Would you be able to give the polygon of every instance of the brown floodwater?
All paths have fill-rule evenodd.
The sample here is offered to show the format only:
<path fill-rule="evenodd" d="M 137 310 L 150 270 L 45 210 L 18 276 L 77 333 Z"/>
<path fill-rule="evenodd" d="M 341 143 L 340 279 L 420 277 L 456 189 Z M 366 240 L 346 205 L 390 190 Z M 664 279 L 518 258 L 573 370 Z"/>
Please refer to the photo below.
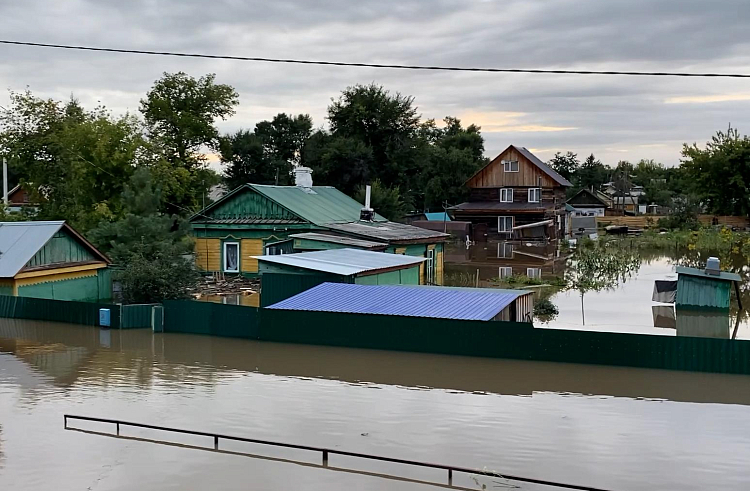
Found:
<path fill-rule="evenodd" d="M 268 343 L 182 334 L 153 334 L 147 330 L 121 331 L 52 323 L 0 319 L 0 489 L 160 490 L 309 489 L 323 490 L 436 489 L 425 485 L 299 465 L 318 462 L 319 456 L 299 451 L 266 450 L 234 444 L 231 449 L 300 462 L 294 463 L 211 452 L 63 430 L 62 414 L 69 413 L 133 421 L 470 467 L 618 490 L 673 490 L 746 489 L 750 486 L 750 376 L 739 376 L 472 358 Z M 443 473 L 331 457 L 331 465 L 445 482 Z M 182 438 L 125 428 L 124 435 L 211 446 L 204 438 Z M 495 489 L 510 483 L 499 480 L 461 478 L 455 483 L 473 489 Z M 110 427 L 76 424 L 89 430 L 112 431 Z M 552 489 L 520 485 L 522 489 Z"/>

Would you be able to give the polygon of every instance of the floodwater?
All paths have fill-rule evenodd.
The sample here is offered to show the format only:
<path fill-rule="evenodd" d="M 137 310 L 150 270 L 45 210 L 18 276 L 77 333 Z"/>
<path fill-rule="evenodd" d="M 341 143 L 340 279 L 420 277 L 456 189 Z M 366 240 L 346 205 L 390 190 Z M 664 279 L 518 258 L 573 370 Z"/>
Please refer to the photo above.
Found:
<path fill-rule="evenodd" d="M 147 330 L 121 331 L 52 323 L 0 319 L 0 490 L 165 490 L 304 489 L 323 490 L 438 489 L 431 486 L 299 464 L 319 462 L 319 456 L 300 451 L 269 450 L 235 443 L 232 449 L 296 462 L 246 457 L 63 430 L 63 413 L 103 417 L 425 461 L 496 470 L 507 473 L 618 490 L 745 490 L 750 488 L 750 376 L 741 376 L 500 360 L 267 343 L 181 334 L 153 334 Z M 443 472 L 349 460 L 332 455 L 330 465 L 444 482 Z M 208 438 L 182 438 L 123 428 L 123 435 L 209 446 Z M 503 489 L 509 481 L 456 477 L 454 483 L 469 489 Z M 77 424 L 87 429 L 112 432 L 112 427 Z M 522 484 L 519 489 L 551 489 Z"/>
<path fill-rule="evenodd" d="M 685 253 L 672 253 L 643 251 L 643 259 L 638 272 L 611 290 L 585 293 L 583 301 L 578 291 L 565 291 L 558 287 L 530 286 L 538 295 L 548 297 L 558 308 L 559 314 L 550 320 L 534 320 L 537 327 L 561 329 L 588 330 L 674 336 L 689 336 L 723 338 L 750 339 L 750 318 L 746 315 L 742 316 L 734 334 L 737 307 L 734 295 L 729 315 L 710 312 L 675 312 L 673 306 L 652 302 L 652 294 L 655 280 L 676 279 L 675 266 L 686 262 L 701 263 L 700 259 L 691 257 Z M 509 272 L 516 276 L 539 274 L 544 283 L 551 282 L 564 275 L 566 257 L 553 246 L 536 246 L 506 242 L 489 242 L 472 245 L 450 244 L 446 252 L 446 278 L 448 284 L 459 286 L 497 287 L 497 278 Z M 732 267 L 745 278 L 742 301 L 744 308 L 750 306 L 750 279 L 744 258 L 736 258 Z M 702 262 L 710 254 L 703 252 Z"/>

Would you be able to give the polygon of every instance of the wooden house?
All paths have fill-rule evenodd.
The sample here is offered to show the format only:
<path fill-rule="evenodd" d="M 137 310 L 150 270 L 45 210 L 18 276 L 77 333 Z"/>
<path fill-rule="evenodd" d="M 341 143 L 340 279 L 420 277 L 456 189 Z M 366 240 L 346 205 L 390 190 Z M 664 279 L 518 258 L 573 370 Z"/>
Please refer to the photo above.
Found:
<path fill-rule="evenodd" d="M 61 300 L 90 301 L 106 300 L 111 298 L 111 276 L 109 268 L 110 261 L 90 243 L 63 221 L 30 221 L 28 222 L 0 222 L 0 295 L 9 295 Z"/>
<path fill-rule="evenodd" d="M 284 242 L 293 235 L 304 233 L 317 233 L 381 244 L 385 253 L 402 254 L 426 259 L 421 267 L 421 275 L 425 284 L 442 284 L 443 270 L 443 244 L 449 236 L 443 233 L 389 221 L 371 210 L 368 216 L 362 217 L 363 205 L 333 187 L 312 185 L 308 177 L 304 185 L 280 186 L 246 184 L 237 188 L 192 217 L 190 221 L 195 241 L 196 266 L 203 271 L 256 276 L 259 270 L 257 256 L 290 252 Z M 316 237 L 319 248 L 331 248 L 319 244 L 333 244 L 333 238 L 325 242 Z M 367 248 L 376 247 L 370 243 Z"/>
<path fill-rule="evenodd" d="M 450 212 L 456 220 L 471 221 L 475 240 L 483 240 L 487 238 L 511 239 L 523 236 L 555 240 L 563 237 L 566 229 L 565 190 L 572 184 L 525 148 L 511 145 L 466 182 L 470 192 L 469 201 L 451 208 Z"/>
<path fill-rule="evenodd" d="M 609 208 L 609 204 L 590 190 L 583 188 L 566 202 L 574 208 L 573 212 L 574 216 L 588 216 L 601 217 L 605 216 L 605 210 Z"/>

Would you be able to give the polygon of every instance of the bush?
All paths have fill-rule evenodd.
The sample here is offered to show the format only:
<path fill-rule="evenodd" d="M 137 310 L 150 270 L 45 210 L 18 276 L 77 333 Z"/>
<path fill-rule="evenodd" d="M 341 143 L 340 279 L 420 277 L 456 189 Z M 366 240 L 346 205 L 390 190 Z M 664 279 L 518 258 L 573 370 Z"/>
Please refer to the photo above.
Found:
<path fill-rule="evenodd" d="M 548 298 L 541 298 L 535 302 L 534 307 L 534 316 L 540 320 L 544 322 L 548 322 L 552 320 L 559 314 L 559 310 L 557 306 Z"/>

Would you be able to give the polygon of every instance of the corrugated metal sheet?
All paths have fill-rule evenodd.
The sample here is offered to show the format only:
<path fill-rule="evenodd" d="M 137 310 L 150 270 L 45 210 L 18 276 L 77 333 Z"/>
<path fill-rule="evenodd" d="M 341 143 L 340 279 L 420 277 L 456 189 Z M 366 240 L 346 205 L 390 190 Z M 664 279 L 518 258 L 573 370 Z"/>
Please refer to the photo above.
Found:
<path fill-rule="evenodd" d="M 680 306 L 728 309 L 730 305 L 731 293 L 731 283 L 728 281 L 717 281 L 706 278 L 686 275 L 679 275 L 678 280 L 677 291 L 675 305 Z"/>
<path fill-rule="evenodd" d="M 722 271 L 717 275 L 706 274 L 705 270 L 694 268 L 678 266 L 676 269 L 677 275 L 684 275 L 703 278 L 710 280 L 717 281 L 723 280 L 724 281 L 733 281 L 740 282 L 742 280 L 739 274 L 723 271 Z"/>
<path fill-rule="evenodd" d="M 449 235 L 443 233 L 420 228 L 409 225 L 392 222 L 364 222 L 359 221 L 350 223 L 333 223 L 325 225 L 329 229 L 363 237 L 392 242 L 423 240 L 430 239 L 436 241 L 447 239 Z"/>
<path fill-rule="evenodd" d="M 418 264 L 425 260 L 424 258 L 346 248 L 291 254 L 255 256 L 260 261 L 346 276 L 355 275 L 361 273 L 393 268 L 408 267 Z"/>
<path fill-rule="evenodd" d="M 64 221 L 37 221 L 33 222 L 0 222 L 0 278 L 13 278 L 26 264 L 63 226 Z"/>
<path fill-rule="evenodd" d="M 99 326 L 99 310 L 105 308 L 110 310 L 111 328 L 120 328 L 120 306 L 115 304 L 107 304 L 72 301 L 53 300 L 40 298 L 5 296 L 0 294 L 0 317 L 52 321 L 95 326 Z"/>
<path fill-rule="evenodd" d="M 489 321 L 519 297 L 530 292 L 511 290 L 446 288 L 434 287 L 430 288 L 383 285 L 365 285 L 330 283 L 325 283 L 268 307 L 270 309 L 315 311 L 368 314 Z"/>
<path fill-rule="evenodd" d="M 305 233 L 293 234 L 288 237 L 322 242 L 347 245 L 364 249 L 384 249 L 388 246 L 386 243 L 370 241 L 343 236 L 337 236 L 320 233 L 309 233 Z"/>
<path fill-rule="evenodd" d="M 324 186 L 313 186 L 308 188 L 295 186 L 280 186 L 249 184 L 251 188 L 307 220 L 317 225 L 322 225 L 330 223 L 345 223 L 359 220 L 363 204 L 356 201 L 334 187 Z M 385 218 L 376 214 L 375 221 L 380 222 L 387 222 Z"/>

